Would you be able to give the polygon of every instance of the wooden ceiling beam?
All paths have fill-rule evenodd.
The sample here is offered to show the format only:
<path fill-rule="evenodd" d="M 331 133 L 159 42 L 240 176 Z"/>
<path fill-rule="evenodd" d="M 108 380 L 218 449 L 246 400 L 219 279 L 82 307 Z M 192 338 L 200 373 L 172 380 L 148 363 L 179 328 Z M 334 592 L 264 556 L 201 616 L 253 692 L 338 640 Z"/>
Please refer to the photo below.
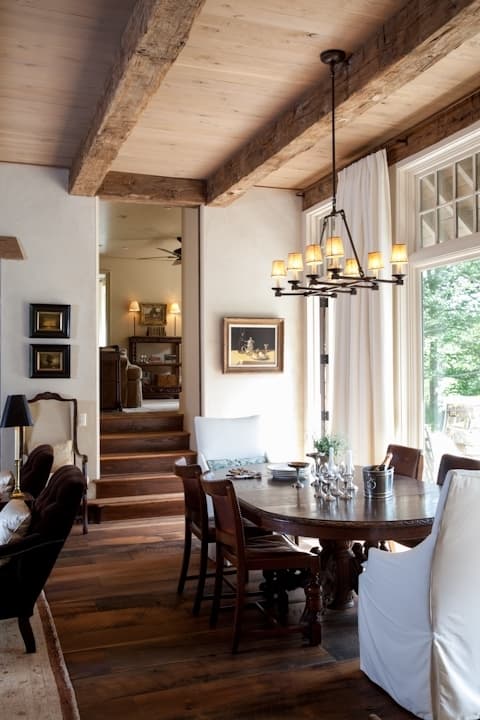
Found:
<path fill-rule="evenodd" d="M 480 0 L 421 0 L 409 0 L 406 5 L 383 25 L 364 46 L 355 52 L 337 73 L 336 90 L 337 106 L 336 111 L 337 125 L 342 124 L 360 116 L 433 65 L 478 32 L 480 21 Z M 329 133 L 331 119 L 330 78 L 325 83 L 308 94 L 244 145 L 207 180 L 207 204 L 220 206 L 227 205 L 254 185 L 294 157 L 311 148 L 325 133 Z"/>
<path fill-rule="evenodd" d="M 384 148 L 386 149 L 388 165 L 392 165 L 425 149 L 468 127 L 480 119 L 480 89 L 431 116 L 422 122 L 408 129 L 379 146 L 361 151 L 358 156 L 348 164 L 359 160 L 369 154 L 374 153 Z M 303 192 L 303 209 L 305 210 L 320 202 L 326 200 L 332 196 L 332 177 L 330 173 L 316 182 Z"/>
<path fill-rule="evenodd" d="M 172 207 L 197 207 L 205 202 L 205 182 L 201 180 L 163 177 L 129 173 L 111 172 L 106 175 L 104 181 L 96 194 L 102 199 L 114 201 L 152 203 Z"/>
<path fill-rule="evenodd" d="M 69 190 L 70 194 L 93 196 L 101 184 L 121 146 L 132 130 L 151 97 L 158 89 L 163 79 L 185 44 L 195 19 L 206 0 L 137 0 L 122 37 L 119 54 L 87 134 L 74 159 L 70 171 Z"/>

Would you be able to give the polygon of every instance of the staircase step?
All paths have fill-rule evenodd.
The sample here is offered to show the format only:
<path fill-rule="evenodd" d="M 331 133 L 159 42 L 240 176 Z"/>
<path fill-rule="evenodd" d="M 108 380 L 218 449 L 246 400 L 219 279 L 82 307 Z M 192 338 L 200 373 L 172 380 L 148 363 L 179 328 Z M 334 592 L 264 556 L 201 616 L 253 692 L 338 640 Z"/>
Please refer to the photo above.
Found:
<path fill-rule="evenodd" d="M 156 494 L 137 496 L 129 496 L 113 498 L 97 498 L 89 501 L 89 514 L 92 522 L 97 522 L 138 518 L 180 515 L 184 515 L 184 498 L 183 493 L 170 493 L 168 494 Z"/>
<path fill-rule="evenodd" d="M 123 455 L 118 453 L 109 453 L 101 454 L 100 459 L 100 476 L 103 478 L 108 475 L 113 475 L 133 473 L 154 473 L 173 472 L 174 462 L 184 456 L 189 463 L 196 461 L 196 452 L 186 449 L 182 450 L 157 453 L 131 453 Z"/>
<path fill-rule="evenodd" d="M 129 412 L 116 411 L 114 412 L 101 412 L 100 428 L 101 434 L 105 433 L 130 432 L 134 433 L 138 432 L 169 431 L 183 430 L 183 422 L 184 418 L 183 413 L 169 411 Z"/>
<path fill-rule="evenodd" d="M 179 493 L 183 492 L 182 482 L 179 477 L 171 473 L 134 473 L 136 474 L 114 475 L 105 477 L 95 480 L 96 499 L 129 496 L 137 496 L 157 494 Z"/>
<path fill-rule="evenodd" d="M 177 431 L 152 431 L 118 432 L 105 434 L 101 434 L 100 447 L 101 454 L 112 453 L 129 453 L 154 452 L 189 449 L 190 437 L 189 433 L 183 430 Z"/>

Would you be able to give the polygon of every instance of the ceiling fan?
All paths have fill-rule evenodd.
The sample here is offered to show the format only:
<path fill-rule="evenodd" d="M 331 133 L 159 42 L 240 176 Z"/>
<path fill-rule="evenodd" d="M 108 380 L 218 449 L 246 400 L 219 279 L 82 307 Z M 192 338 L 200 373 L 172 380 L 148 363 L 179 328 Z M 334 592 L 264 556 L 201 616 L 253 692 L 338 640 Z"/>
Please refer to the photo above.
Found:
<path fill-rule="evenodd" d="M 164 260 L 173 260 L 172 265 L 180 265 L 182 257 L 182 246 L 174 250 L 170 250 L 165 248 L 159 247 L 155 249 L 160 250 L 167 254 L 164 256 L 159 256 L 143 257 L 138 259 L 145 260 L 159 259 Z M 181 235 L 176 237 L 177 242 L 181 243 L 182 239 Z"/>

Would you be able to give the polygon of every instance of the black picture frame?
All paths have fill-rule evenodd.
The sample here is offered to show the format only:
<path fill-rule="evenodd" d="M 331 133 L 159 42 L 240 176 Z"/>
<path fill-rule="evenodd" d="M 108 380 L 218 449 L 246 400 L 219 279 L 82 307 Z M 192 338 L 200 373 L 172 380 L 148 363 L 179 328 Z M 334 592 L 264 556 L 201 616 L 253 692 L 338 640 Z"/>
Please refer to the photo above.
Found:
<path fill-rule="evenodd" d="M 70 378 L 70 345 L 30 344 L 30 378 Z"/>
<path fill-rule="evenodd" d="M 30 304 L 30 338 L 70 338 L 70 305 L 48 304 Z"/>

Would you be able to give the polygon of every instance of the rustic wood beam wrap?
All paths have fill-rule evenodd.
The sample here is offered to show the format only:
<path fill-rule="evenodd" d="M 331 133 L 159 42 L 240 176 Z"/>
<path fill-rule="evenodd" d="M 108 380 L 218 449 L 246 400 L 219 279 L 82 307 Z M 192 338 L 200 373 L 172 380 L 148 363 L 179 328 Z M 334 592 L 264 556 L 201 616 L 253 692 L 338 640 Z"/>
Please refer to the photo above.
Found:
<path fill-rule="evenodd" d="M 127 173 L 109 172 L 97 193 L 100 198 L 115 201 L 148 203 L 152 202 L 160 205 L 184 207 L 197 207 L 205 202 L 205 182 L 201 180 L 163 177 Z"/>
<path fill-rule="evenodd" d="M 0 236 L 0 259 L 19 260 L 23 260 L 25 259 L 24 255 L 17 238 L 12 236 Z"/>
<path fill-rule="evenodd" d="M 138 0 L 121 39 L 121 49 L 102 97 L 98 105 L 90 128 L 73 161 L 70 173 L 70 194 L 94 196 L 121 147 L 132 130 L 151 97 L 158 89 L 163 79 L 185 44 L 195 19 L 204 4 L 204 0 L 144 0 Z"/>
<path fill-rule="evenodd" d="M 367 154 L 374 153 L 383 148 L 386 149 L 388 164 L 392 165 L 431 146 L 464 129 L 480 119 L 480 90 L 463 98 L 428 118 L 424 121 L 394 137 L 382 145 L 362 152 L 352 162 L 358 161 Z M 305 210 L 320 202 L 326 200 L 332 196 L 332 179 L 330 175 L 321 179 L 305 190 L 303 194 L 303 209 Z"/>
<path fill-rule="evenodd" d="M 410 0 L 361 48 L 350 57 L 347 65 L 338 69 L 336 86 L 337 106 L 336 113 L 338 125 L 359 117 L 377 103 L 383 100 L 473 36 L 477 35 L 480 19 L 480 0 L 421 0 Z M 207 204 L 225 206 L 289 160 L 312 147 L 321 136 L 330 131 L 330 79 L 303 98 L 247 143 L 207 180 Z"/>

